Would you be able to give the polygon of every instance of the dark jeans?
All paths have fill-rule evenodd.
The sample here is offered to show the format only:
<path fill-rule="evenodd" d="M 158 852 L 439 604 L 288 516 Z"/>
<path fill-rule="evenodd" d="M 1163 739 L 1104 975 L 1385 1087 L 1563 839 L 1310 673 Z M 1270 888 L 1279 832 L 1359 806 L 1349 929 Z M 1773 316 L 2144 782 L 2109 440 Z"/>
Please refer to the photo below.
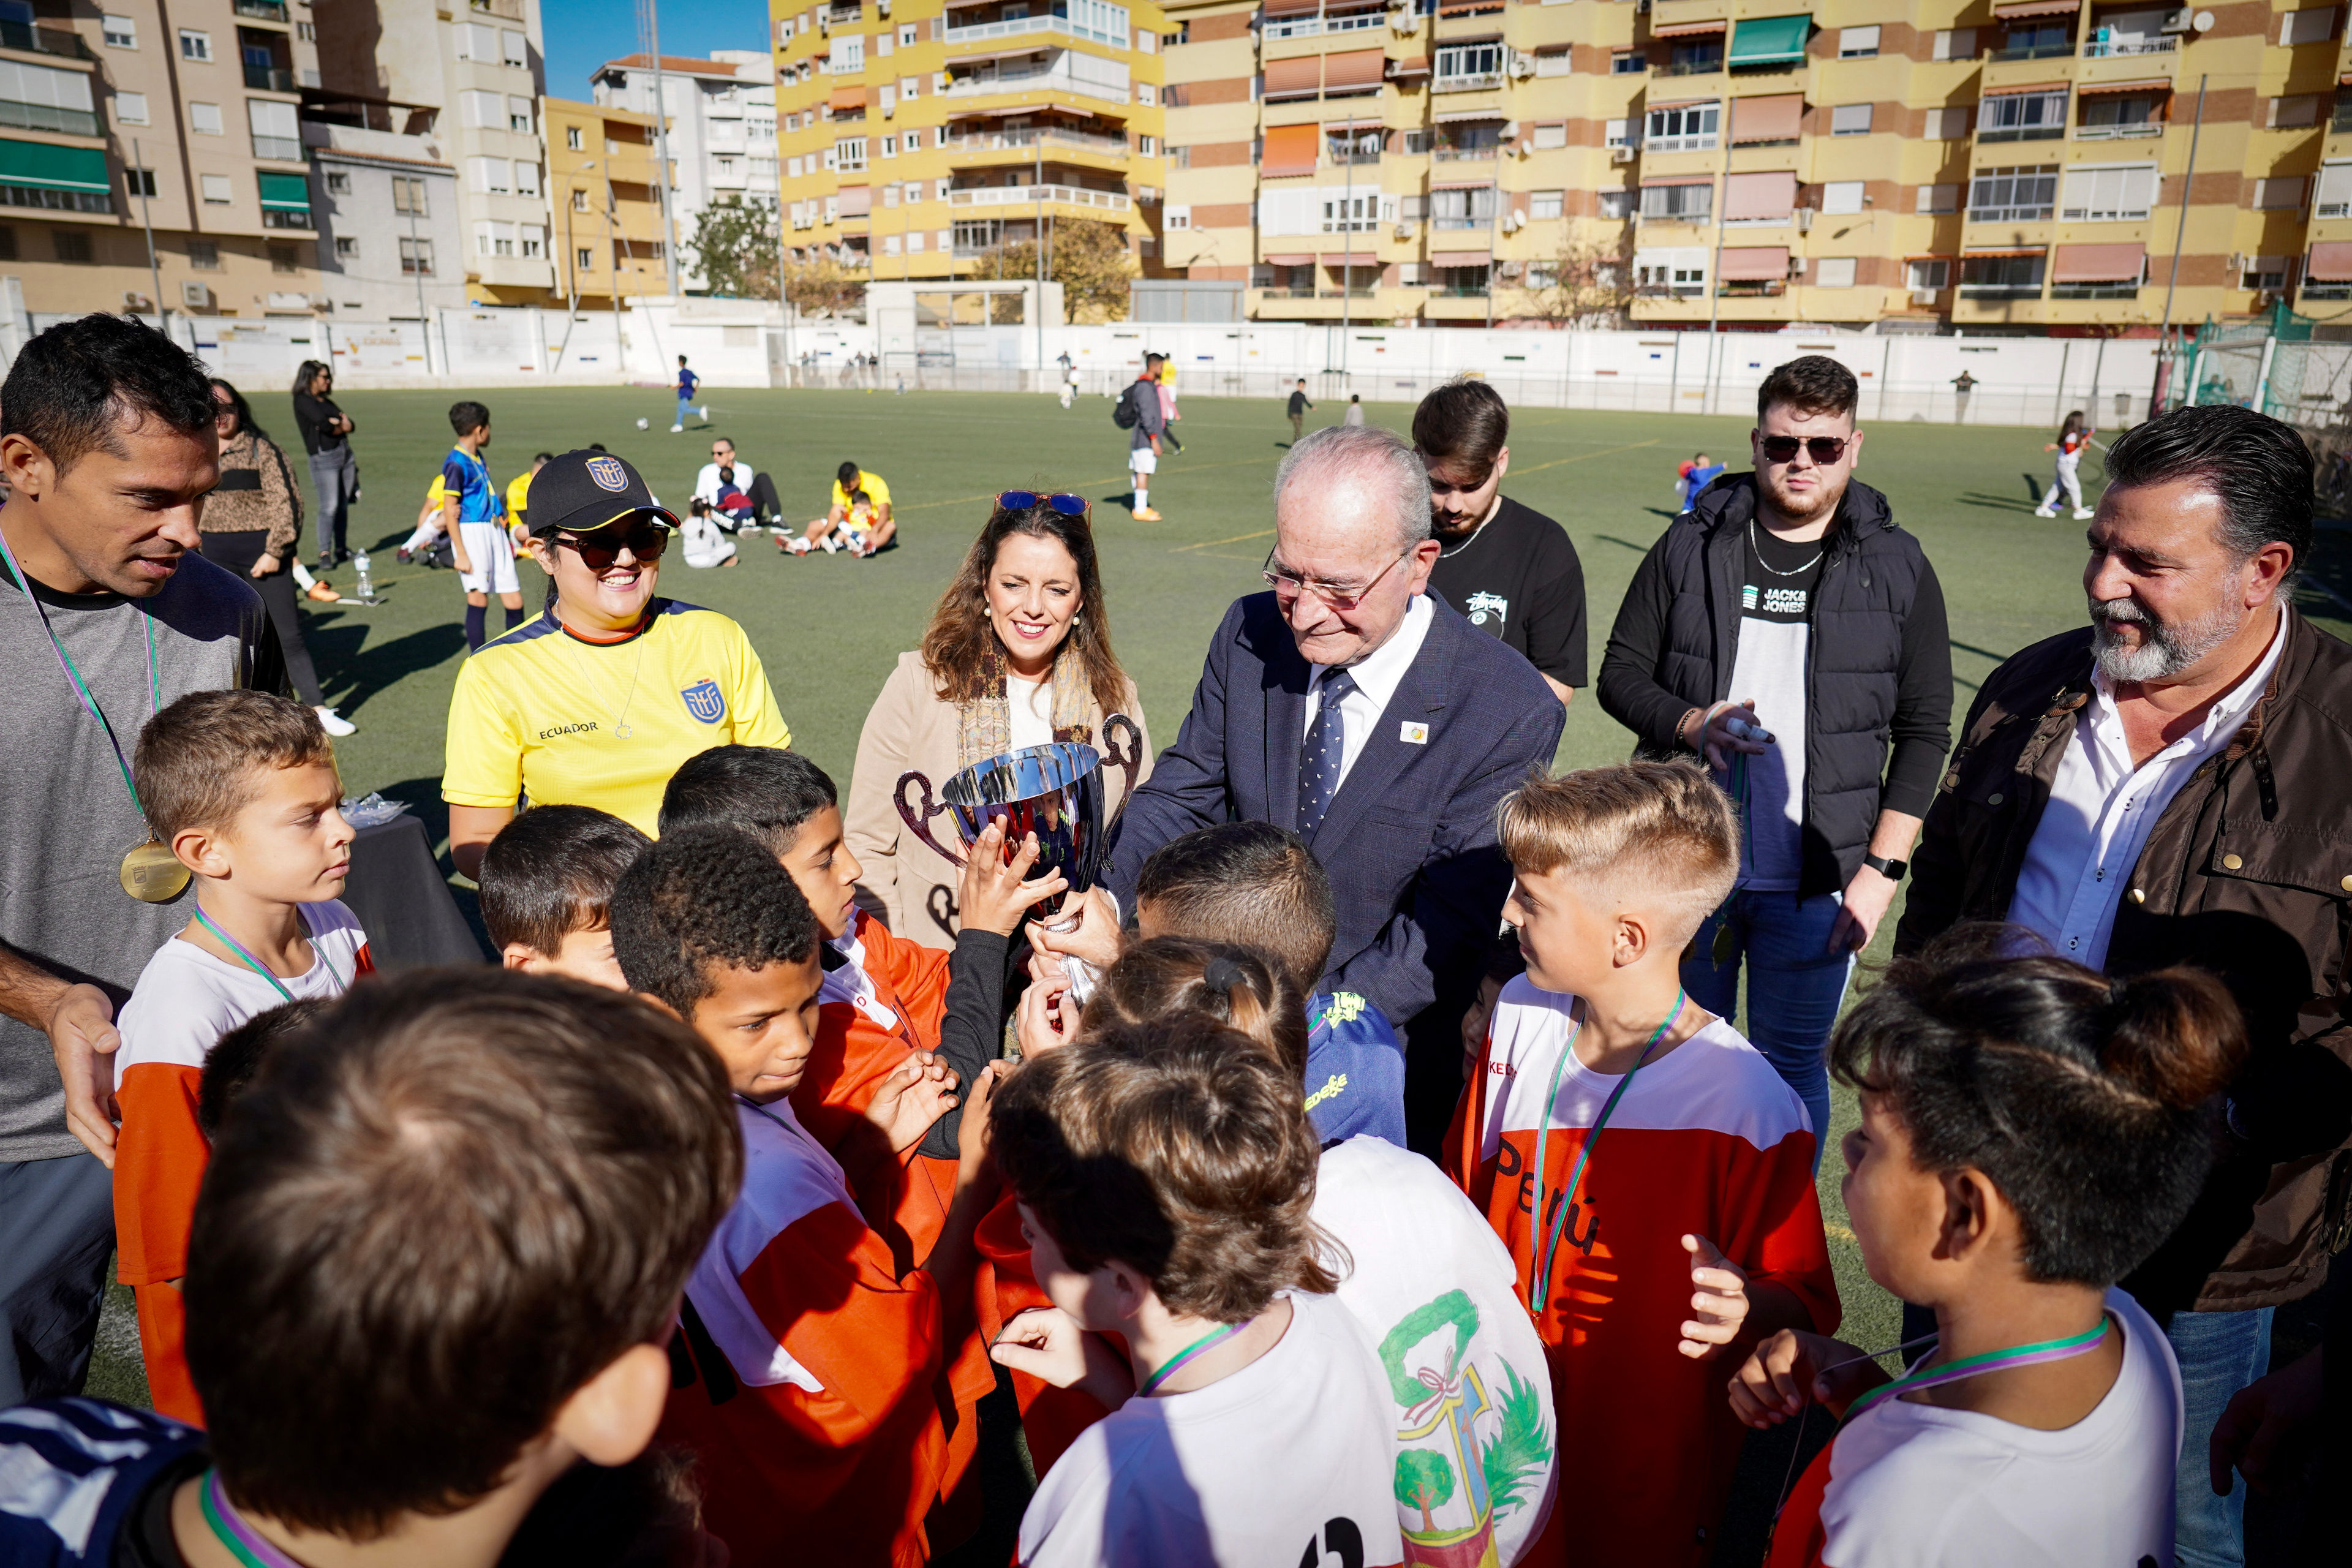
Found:
<path fill-rule="evenodd" d="M 104 1295 L 114 1243 L 111 1173 L 92 1154 L 79 1152 L 68 1156 L 0 1163 L 0 1407 L 79 1392 L 87 1372 Z"/>
<path fill-rule="evenodd" d="M 752 516 L 739 520 L 730 513 L 712 508 L 710 515 L 720 527 L 730 530 L 751 525 L 763 521 L 781 521 L 782 515 L 780 499 L 771 476 L 763 472 L 756 474 L 750 487 L 739 487 L 752 505 Z"/>
<path fill-rule="evenodd" d="M 359 485 L 355 457 L 347 442 L 331 449 L 310 455 L 309 463 L 318 505 L 317 532 L 321 558 L 339 558 L 347 553 L 348 512 Z"/>
<path fill-rule="evenodd" d="M 237 574 L 258 591 L 277 632 L 288 671 L 296 694 L 306 706 L 318 707 L 326 705 L 313 664 L 304 641 L 298 606 L 298 591 L 290 573 L 290 561 L 282 563 L 277 572 L 257 579 L 248 574 L 260 557 L 268 536 L 264 530 L 202 533 L 202 552 L 205 558 Z"/>
<path fill-rule="evenodd" d="M 1696 955 L 1681 964 L 1682 981 L 1692 1000 L 1726 1019 L 1735 1016 L 1741 967 L 1746 964 L 1748 987 L 1747 1036 L 1803 1102 L 1815 1136 L 1814 1168 L 1818 1173 L 1829 1137 L 1830 1099 L 1824 1051 L 1853 964 L 1851 952 L 1829 952 L 1826 942 L 1843 904 L 1837 893 L 1801 899 L 1795 893 L 1739 890 L 1700 928 L 1694 944 Z M 1736 935 L 1725 963 L 1714 962 L 1718 929 L 1727 917 Z"/>

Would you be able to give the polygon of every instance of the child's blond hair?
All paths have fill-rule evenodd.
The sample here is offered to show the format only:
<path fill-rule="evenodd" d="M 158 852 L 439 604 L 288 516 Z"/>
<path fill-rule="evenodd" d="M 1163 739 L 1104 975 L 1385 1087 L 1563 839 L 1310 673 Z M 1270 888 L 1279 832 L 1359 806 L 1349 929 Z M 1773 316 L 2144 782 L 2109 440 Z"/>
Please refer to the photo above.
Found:
<path fill-rule="evenodd" d="M 1504 799 L 1497 811 L 1498 838 L 1517 876 L 1562 872 L 1664 912 L 1671 924 L 1660 936 L 1676 946 L 1685 942 L 1731 891 L 1739 862 L 1739 823 L 1733 803 L 1707 774 L 1691 763 L 1636 761 L 1569 772 L 1557 777 L 1538 773 Z"/>

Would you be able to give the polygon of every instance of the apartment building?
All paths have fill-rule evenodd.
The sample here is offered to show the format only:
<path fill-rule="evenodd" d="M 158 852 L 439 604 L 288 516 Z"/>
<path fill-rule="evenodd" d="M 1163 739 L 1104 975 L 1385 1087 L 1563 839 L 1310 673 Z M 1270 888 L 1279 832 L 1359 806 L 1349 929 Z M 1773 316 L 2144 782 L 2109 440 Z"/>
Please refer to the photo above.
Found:
<path fill-rule="evenodd" d="M 325 305 L 299 116 L 300 89 L 318 80 L 310 6 L 295 0 L 184 0 L 168 9 L 133 0 L 108 0 L 110 10 L 85 15 L 0 0 L 0 267 L 20 281 L 26 310 L 36 314 L 162 309 L 246 316 L 310 315 Z"/>
<path fill-rule="evenodd" d="M 678 253 L 678 279 L 682 292 L 701 292 L 707 282 L 694 268 L 691 247 L 703 208 L 724 196 L 775 206 L 779 187 L 776 100 L 770 56 L 760 50 L 719 50 L 706 59 L 664 56 L 660 65 L 660 110 L 668 117 L 668 153 L 674 174 L 670 219 Z M 595 103 L 649 114 L 656 111 L 656 73 L 647 56 L 635 55 L 602 65 L 593 76 L 591 97 Z"/>
<path fill-rule="evenodd" d="M 1559 321 L 1612 291 L 1562 288 L 1614 256 L 1633 322 L 1754 328 L 1893 319 L 1920 330 L 2126 332 L 2177 322 L 2352 296 L 2352 101 L 2337 7 L 2246 0 L 2185 8 L 2049 0 L 1834 1 L 1800 13 L 1781 0 L 1166 0 L 1179 38 L 1169 53 L 1167 268 L 1192 279 L 1244 281 L 1252 318 L 1438 324 Z"/>
<path fill-rule="evenodd" d="M 489 304 L 543 304 L 561 298 L 553 260 L 539 102 L 545 89 L 541 0 L 348 0 L 317 7 L 319 86 L 338 102 L 427 108 L 445 157 L 460 173 L 456 195 L 463 256 L 435 259 L 464 282 L 467 301 Z M 258 0 L 217 0 L 243 7 Z"/>
<path fill-rule="evenodd" d="M 466 305 L 465 233 L 457 208 L 458 171 L 443 158 L 430 108 L 320 100 L 306 103 L 300 131 L 313 163 L 312 194 L 325 300 L 338 316 L 360 321 L 432 320 L 438 310 Z"/>
<path fill-rule="evenodd" d="M 662 172 L 654 116 L 598 103 L 550 99 L 544 101 L 558 262 L 556 297 L 577 309 L 616 310 L 632 299 L 668 294 L 664 210 L 657 183 Z"/>
<path fill-rule="evenodd" d="M 1045 234 L 1049 251 L 1055 225 L 1074 220 L 1118 225 L 1144 268 L 1156 264 L 1168 164 L 1162 152 L 1163 7 L 1095 0 L 866 0 L 793 8 L 774 0 L 772 16 L 785 247 L 794 259 L 827 254 L 877 279 L 972 276 L 989 250 Z"/>

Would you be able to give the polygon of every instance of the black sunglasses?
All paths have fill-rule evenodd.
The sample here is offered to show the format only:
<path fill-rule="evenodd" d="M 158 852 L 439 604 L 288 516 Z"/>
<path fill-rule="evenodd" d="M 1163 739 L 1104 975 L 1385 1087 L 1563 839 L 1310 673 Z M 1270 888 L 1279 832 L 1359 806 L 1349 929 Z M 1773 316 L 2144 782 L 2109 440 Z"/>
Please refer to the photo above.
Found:
<path fill-rule="evenodd" d="M 600 573 L 612 568 L 625 548 L 642 563 L 657 561 L 669 544 L 669 531 L 656 523 L 646 522 L 623 536 L 601 529 L 583 535 L 556 535 L 555 544 L 572 547 L 590 571 Z"/>
<path fill-rule="evenodd" d="M 1760 446 L 1765 456 L 1773 462 L 1783 463 L 1792 460 L 1801 446 L 1804 447 L 1816 463 L 1827 465 L 1839 461 L 1848 445 L 1848 438 L 1819 437 L 1801 439 L 1789 436 L 1762 437 Z"/>
<path fill-rule="evenodd" d="M 1082 497 L 1067 492 L 1043 494 L 1024 490 L 1007 490 L 995 497 L 995 505 L 1000 510 L 1019 511 L 1031 510 L 1042 504 L 1064 516 L 1084 518 L 1090 516 L 1091 503 Z"/>

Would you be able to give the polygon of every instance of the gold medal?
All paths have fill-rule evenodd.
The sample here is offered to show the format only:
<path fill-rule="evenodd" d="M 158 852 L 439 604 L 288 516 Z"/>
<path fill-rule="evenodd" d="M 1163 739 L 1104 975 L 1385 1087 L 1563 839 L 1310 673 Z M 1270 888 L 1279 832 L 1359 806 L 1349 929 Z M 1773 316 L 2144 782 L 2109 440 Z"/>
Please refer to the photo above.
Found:
<path fill-rule="evenodd" d="M 119 876 L 122 889 L 132 898 L 150 903 L 165 903 L 175 898 L 189 885 L 192 872 L 165 846 L 152 838 L 131 847 L 121 859 Z"/>

